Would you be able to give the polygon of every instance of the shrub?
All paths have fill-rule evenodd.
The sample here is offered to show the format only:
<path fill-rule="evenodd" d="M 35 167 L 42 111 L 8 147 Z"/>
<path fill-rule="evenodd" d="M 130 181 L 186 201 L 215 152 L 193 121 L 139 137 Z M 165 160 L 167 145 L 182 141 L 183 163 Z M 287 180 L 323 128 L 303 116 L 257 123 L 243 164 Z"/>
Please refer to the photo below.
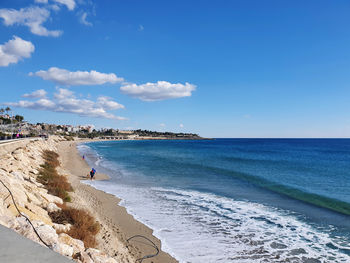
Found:
<path fill-rule="evenodd" d="M 64 136 L 64 139 L 66 139 L 66 141 L 74 141 L 74 140 L 73 136 Z"/>
<path fill-rule="evenodd" d="M 60 211 L 50 212 L 49 215 L 54 223 L 62 224 L 66 224 L 68 223 L 72 225 L 71 229 L 66 233 L 74 238 L 82 240 L 87 248 L 96 246 L 96 241 L 95 237 L 100 229 L 100 225 L 87 211 L 69 207 L 65 203 L 62 205 L 57 204 L 61 209 Z M 41 167 L 39 172 L 38 181 L 45 185 L 47 188 L 49 193 L 58 196 L 64 200 L 64 202 L 71 202 L 71 198 L 67 192 L 73 190 L 66 177 L 58 174 L 56 169 L 59 165 L 58 154 L 52 151 L 43 151 L 43 158 L 46 162 Z"/>
<path fill-rule="evenodd" d="M 71 186 L 66 177 L 58 174 L 56 168 L 59 164 L 58 158 L 58 154 L 52 151 L 43 151 L 43 158 L 45 162 L 41 167 L 39 172 L 38 181 L 43 184 L 47 187 L 49 193 L 57 196 L 61 198 L 66 202 L 70 202 L 71 198 L 67 192 L 73 190 Z"/>
<path fill-rule="evenodd" d="M 54 223 L 62 224 L 66 224 L 68 223 L 72 225 L 71 229 L 66 233 L 72 237 L 83 241 L 86 248 L 91 247 L 96 247 L 96 242 L 95 235 L 100 231 L 100 226 L 98 222 L 85 210 L 68 207 L 65 204 L 60 206 L 62 210 L 58 211 L 49 213 L 51 218 Z"/>

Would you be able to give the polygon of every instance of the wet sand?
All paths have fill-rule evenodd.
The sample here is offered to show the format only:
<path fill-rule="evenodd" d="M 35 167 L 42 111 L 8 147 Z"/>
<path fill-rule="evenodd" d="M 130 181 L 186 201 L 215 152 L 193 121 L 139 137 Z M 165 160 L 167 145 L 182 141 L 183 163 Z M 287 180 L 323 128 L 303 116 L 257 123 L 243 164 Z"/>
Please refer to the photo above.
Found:
<path fill-rule="evenodd" d="M 127 212 L 125 208 L 118 205 L 120 199 L 112 195 L 96 189 L 80 182 L 82 180 L 89 180 L 88 174 L 91 169 L 79 154 L 76 146 L 76 142 L 65 141 L 59 143 L 58 150 L 60 157 L 61 166 L 59 172 L 67 175 L 74 189 L 74 193 L 71 193 L 72 199 L 72 204 L 77 207 L 86 209 L 101 223 L 101 230 L 97 237 L 99 245 L 98 248 L 121 262 L 134 262 L 143 256 L 155 253 L 155 249 L 150 246 L 145 240 L 137 238 L 127 242 L 126 240 L 135 235 L 143 235 L 151 240 L 161 249 L 161 241 L 152 235 L 153 230 L 136 220 Z M 172 263 L 179 262 L 165 252 L 160 251 L 159 255 L 143 261 L 145 263 Z M 97 172 L 95 176 L 96 180 L 109 180 L 108 176 Z"/>

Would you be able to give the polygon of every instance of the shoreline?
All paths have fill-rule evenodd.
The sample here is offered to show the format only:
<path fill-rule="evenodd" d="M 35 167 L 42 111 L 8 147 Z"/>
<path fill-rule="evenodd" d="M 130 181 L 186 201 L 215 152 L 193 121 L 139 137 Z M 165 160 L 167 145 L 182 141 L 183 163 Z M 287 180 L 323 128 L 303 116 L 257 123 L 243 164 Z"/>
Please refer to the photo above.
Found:
<path fill-rule="evenodd" d="M 127 243 L 127 239 L 135 235 L 142 235 L 150 239 L 157 245 L 160 250 L 159 254 L 155 257 L 151 258 L 150 262 L 158 263 L 165 262 L 173 263 L 178 262 L 177 260 L 161 249 L 161 241 L 153 235 L 153 229 L 152 229 L 138 221 L 126 211 L 126 208 L 119 205 L 121 199 L 113 195 L 97 189 L 80 181 L 88 179 L 87 175 L 90 169 L 88 164 L 80 155 L 76 146 L 79 143 L 93 142 L 103 140 L 81 140 L 77 141 L 64 141 L 59 143 L 58 148 L 58 152 L 60 156 L 61 165 L 60 169 L 62 174 L 69 174 L 68 178 L 74 189 L 72 196 L 74 206 L 87 209 L 101 224 L 101 232 L 96 236 L 99 244 L 98 248 L 113 257 L 122 262 L 135 262 L 135 260 L 141 258 L 146 255 L 154 254 L 155 249 L 146 243 L 141 239 L 136 239 Z M 95 180 L 108 180 L 110 176 L 96 172 Z"/>

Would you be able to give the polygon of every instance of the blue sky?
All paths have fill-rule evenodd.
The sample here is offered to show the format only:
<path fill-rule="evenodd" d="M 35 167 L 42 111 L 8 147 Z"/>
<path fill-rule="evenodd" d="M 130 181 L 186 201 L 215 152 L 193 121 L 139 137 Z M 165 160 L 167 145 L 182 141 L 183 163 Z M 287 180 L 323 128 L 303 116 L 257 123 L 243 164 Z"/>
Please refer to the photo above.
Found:
<path fill-rule="evenodd" d="M 165 131 L 193 132 L 210 137 L 350 137 L 349 95 L 350 91 L 350 3 L 346 1 L 223 1 L 166 1 L 68 0 L 2 0 L 0 4 L 0 53 L 1 105 L 11 105 L 15 113 L 23 115 L 27 121 L 67 124 L 93 124 L 97 127 L 109 127 L 123 129 L 136 128 Z"/>

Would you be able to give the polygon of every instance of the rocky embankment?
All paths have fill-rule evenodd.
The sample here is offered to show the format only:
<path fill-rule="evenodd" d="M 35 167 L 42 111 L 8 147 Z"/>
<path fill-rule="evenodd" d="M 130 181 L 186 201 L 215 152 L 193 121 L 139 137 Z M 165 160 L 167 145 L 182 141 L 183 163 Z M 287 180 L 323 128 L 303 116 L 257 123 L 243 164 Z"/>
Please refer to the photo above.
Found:
<path fill-rule="evenodd" d="M 57 151 L 56 147 L 60 138 L 54 137 L 47 140 L 28 141 L 24 142 L 14 143 L 10 145 L 0 145 L 0 180 L 9 188 L 12 193 L 18 208 L 21 212 L 29 218 L 41 238 L 55 251 L 78 262 L 88 263 L 95 262 L 105 262 L 116 263 L 117 261 L 99 250 L 92 248 L 85 248 L 83 241 L 71 237 L 64 232 L 69 231 L 71 225 L 67 224 L 57 224 L 52 222 L 49 213 L 60 210 L 59 204 L 63 204 L 63 200 L 56 196 L 49 194 L 45 186 L 37 181 L 40 169 L 40 165 L 44 163 L 42 156 L 43 150 Z M 27 220 L 19 214 L 7 189 L 0 182 L 0 224 L 12 229 L 18 233 L 42 245 L 43 245 Z"/>

